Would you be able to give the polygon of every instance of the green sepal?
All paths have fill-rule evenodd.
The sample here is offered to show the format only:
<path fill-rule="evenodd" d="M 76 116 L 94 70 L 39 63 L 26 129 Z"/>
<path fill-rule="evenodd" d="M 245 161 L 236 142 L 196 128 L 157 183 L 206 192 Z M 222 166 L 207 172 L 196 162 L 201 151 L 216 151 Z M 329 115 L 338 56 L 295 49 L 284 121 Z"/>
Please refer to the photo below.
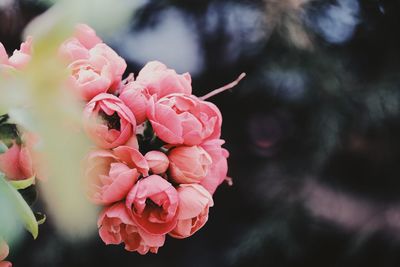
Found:
<path fill-rule="evenodd" d="M 22 180 L 9 181 L 9 182 L 14 188 L 18 190 L 22 189 L 26 189 L 27 188 L 35 183 L 35 176 L 32 176 L 32 177 Z"/>

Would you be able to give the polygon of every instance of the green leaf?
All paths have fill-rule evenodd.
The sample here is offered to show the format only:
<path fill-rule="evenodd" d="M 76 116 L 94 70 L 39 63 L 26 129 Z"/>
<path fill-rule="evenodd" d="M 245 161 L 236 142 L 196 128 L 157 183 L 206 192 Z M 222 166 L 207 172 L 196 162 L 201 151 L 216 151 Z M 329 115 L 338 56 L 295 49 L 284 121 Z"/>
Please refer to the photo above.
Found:
<path fill-rule="evenodd" d="M 35 183 L 35 176 L 32 177 L 24 180 L 20 180 L 10 181 L 9 182 L 14 188 L 18 190 L 27 188 Z"/>
<path fill-rule="evenodd" d="M 14 207 L 13 207 L 20 219 L 24 224 L 25 228 L 31 233 L 34 239 L 36 239 L 38 235 L 38 223 L 33 212 L 21 195 L 13 186 L 5 180 L 4 174 L 0 173 L 0 187 L 11 201 Z"/>

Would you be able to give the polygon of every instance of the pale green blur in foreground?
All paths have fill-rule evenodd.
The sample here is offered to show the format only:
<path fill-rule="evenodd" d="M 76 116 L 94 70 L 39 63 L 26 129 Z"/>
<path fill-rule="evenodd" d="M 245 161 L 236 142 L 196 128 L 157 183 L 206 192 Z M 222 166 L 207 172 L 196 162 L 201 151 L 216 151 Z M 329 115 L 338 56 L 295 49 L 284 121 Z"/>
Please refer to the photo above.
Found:
<path fill-rule="evenodd" d="M 68 74 L 63 64 L 58 60 L 56 56 L 59 45 L 70 36 L 76 23 L 83 22 L 88 24 L 95 29 L 100 37 L 104 37 L 118 27 L 123 27 L 138 6 L 138 1 L 76 0 L 54 1 L 55 5 L 26 28 L 25 35 L 32 35 L 34 39 L 32 60 L 24 71 L 6 79 L 0 80 L 0 114 L 9 113 L 12 121 L 24 128 L 40 135 L 40 141 L 36 148 L 37 152 L 43 154 L 43 161 L 47 179 L 39 181 L 40 197 L 45 200 L 48 215 L 57 226 L 61 234 L 68 238 L 83 237 L 93 233 L 96 229 L 97 209 L 89 203 L 85 195 L 85 187 L 82 177 L 82 162 L 91 145 L 82 130 L 81 119 L 83 104 L 70 94 L 67 88 L 62 87 Z M 12 210 L 6 208 L 12 204 L 6 202 L 11 199 L 1 199 L 0 211 L 2 218 L 0 228 L 1 233 L 8 232 L 7 236 L 16 237 L 12 234 L 21 233 L 20 229 L 15 222 L 19 220 Z"/>

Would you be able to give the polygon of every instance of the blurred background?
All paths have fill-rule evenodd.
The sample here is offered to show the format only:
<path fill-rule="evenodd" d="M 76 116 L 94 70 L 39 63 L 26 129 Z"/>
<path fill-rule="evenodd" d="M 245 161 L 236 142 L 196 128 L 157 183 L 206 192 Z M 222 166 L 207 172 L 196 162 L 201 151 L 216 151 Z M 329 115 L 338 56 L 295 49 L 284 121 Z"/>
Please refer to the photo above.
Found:
<path fill-rule="evenodd" d="M 222 136 L 231 155 L 229 159 L 229 176 L 233 178 L 233 186 L 222 185 L 215 194 L 215 206 L 211 209 L 209 221 L 199 233 L 185 240 L 168 239 L 157 255 L 142 256 L 125 251 L 122 246 L 105 246 L 97 235 L 77 241 L 63 238 L 55 229 L 51 216 L 42 227 L 40 237 L 35 241 L 27 234 L 19 246 L 12 249 L 10 259 L 16 266 L 61 266 L 268 266 L 279 267 L 344 266 L 400 267 L 400 2 L 395 0 L 190 0 L 140 0 L 125 23 L 99 35 L 128 62 L 128 71 L 136 73 L 150 60 L 158 60 L 179 71 L 192 73 L 194 93 L 200 96 L 233 80 L 242 72 L 249 74 L 235 89 L 211 98 L 222 110 L 224 120 Z M 0 40 L 10 53 L 19 46 L 23 29 L 30 21 L 50 8 L 54 3 L 37 0 L 1 0 L 0 5 Z M 103 24 L 116 18 L 105 16 Z M 45 210 L 44 203 L 36 204 Z M 93 5 L 93 13 L 100 7 Z"/>

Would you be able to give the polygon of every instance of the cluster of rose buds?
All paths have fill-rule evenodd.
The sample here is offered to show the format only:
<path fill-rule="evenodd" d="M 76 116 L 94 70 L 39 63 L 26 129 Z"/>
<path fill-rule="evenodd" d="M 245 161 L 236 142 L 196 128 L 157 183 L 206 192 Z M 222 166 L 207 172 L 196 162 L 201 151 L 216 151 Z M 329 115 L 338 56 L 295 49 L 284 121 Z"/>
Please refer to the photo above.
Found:
<path fill-rule="evenodd" d="M 71 73 L 69 84 L 86 103 L 83 114 L 85 131 L 98 148 L 90 153 L 87 158 L 86 178 L 89 186 L 88 195 L 93 202 L 104 207 L 98 221 L 99 235 L 106 244 L 124 244 L 126 250 L 138 252 L 143 255 L 149 252 L 157 253 L 159 247 L 163 246 L 167 234 L 175 238 L 187 238 L 204 226 L 208 218 L 209 208 L 213 206 L 212 196 L 216 189 L 226 178 L 228 152 L 220 146 L 225 142 L 220 137 L 222 118 L 219 110 L 214 104 L 200 99 L 192 94 L 191 77 L 188 73 L 179 74 L 157 61 L 149 62 L 139 73 L 135 80 L 131 74 L 126 80 L 121 79 L 127 65 L 125 61 L 97 37 L 94 31 L 85 25 L 79 25 L 73 37 L 64 42 L 59 52 L 68 62 Z"/>
<path fill-rule="evenodd" d="M 98 226 L 101 239 L 107 244 L 124 244 L 126 250 L 145 254 L 149 251 L 155 253 L 164 244 L 166 235 L 181 239 L 192 235 L 206 224 L 208 218 L 209 208 L 214 205 L 212 196 L 218 187 L 227 177 L 227 165 L 228 151 L 222 147 L 224 141 L 220 139 L 222 118 L 219 108 L 204 99 L 233 86 L 237 81 L 200 98 L 192 94 L 191 77 L 188 73 L 180 74 L 157 61 L 149 62 L 139 73 L 135 79 L 131 73 L 125 80 L 123 76 L 127 66 L 125 60 L 103 42 L 89 26 L 81 24 L 76 27 L 73 36 L 62 43 L 59 49 L 59 55 L 70 74 L 65 85 L 84 102 L 83 119 L 83 129 L 96 146 L 86 158 L 85 180 L 88 186 L 88 196 L 96 205 L 101 205 L 103 209 L 99 217 Z M 0 156 L 0 170 L 10 179 L 25 179 L 34 175 L 32 164 L 33 159 L 21 142 L 8 144 L 8 150 Z M 29 37 L 13 55 L 9 58 L 0 42 L 0 74 L 6 74 L 25 67 L 30 62 L 33 39 Z M 1 253 L 2 259 L 9 253 Z"/>

